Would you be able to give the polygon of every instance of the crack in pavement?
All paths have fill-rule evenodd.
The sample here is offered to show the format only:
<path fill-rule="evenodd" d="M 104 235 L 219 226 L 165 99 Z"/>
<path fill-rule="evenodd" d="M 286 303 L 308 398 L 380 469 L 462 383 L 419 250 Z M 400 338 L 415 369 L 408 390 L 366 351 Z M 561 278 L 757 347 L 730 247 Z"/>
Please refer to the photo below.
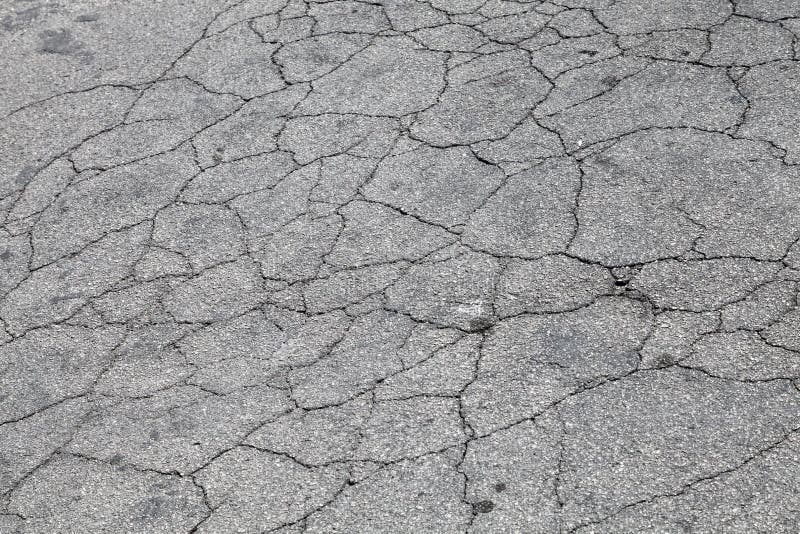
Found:
<path fill-rule="evenodd" d="M 554 532 L 795 532 L 800 519 L 800 104 L 800 6 L 796 2 L 595 0 L 218 0 L 106 3 L 32 1 L 0 5 L 0 34 L 7 76 L 0 83 L 0 494 L 0 532 Z"/>

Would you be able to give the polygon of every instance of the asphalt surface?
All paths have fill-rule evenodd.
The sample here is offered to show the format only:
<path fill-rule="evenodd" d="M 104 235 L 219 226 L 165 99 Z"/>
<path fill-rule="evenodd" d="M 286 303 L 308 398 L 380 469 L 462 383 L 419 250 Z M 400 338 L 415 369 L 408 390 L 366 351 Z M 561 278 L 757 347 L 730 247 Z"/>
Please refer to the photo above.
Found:
<path fill-rule="evenodd" d="M 555 0 L 551 2 L 490 0 L 305 1 L 297 0 L 7 0 L 0 4 L 0 458 L 0 533 L 300 533 L 798 533 L 800 522 L 800 0 Z"/>

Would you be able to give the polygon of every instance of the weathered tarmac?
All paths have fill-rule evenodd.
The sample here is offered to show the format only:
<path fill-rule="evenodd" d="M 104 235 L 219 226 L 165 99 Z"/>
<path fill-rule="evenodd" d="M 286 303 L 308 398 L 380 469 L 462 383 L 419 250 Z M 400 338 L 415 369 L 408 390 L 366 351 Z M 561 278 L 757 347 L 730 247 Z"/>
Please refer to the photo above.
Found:
<path fill-rule="evenodd" d="M 0 462 L 0 533 L 57 533 L 796 533 L 800 519 L 800 0 L 333 0 L 8 0 L 0 4 Z"/>

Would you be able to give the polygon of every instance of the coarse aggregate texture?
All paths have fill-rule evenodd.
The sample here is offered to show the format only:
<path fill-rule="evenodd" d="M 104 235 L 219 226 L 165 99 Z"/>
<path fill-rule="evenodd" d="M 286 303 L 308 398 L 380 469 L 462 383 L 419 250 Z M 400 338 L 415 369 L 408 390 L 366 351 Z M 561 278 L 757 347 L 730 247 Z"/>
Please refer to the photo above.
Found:
<path fill-rule="evenodd" d="M 0 422 L 0 533 L 558 533 L 798 533 L 800 512 L 800 0 L 6 0 L 0 3 Z"/>

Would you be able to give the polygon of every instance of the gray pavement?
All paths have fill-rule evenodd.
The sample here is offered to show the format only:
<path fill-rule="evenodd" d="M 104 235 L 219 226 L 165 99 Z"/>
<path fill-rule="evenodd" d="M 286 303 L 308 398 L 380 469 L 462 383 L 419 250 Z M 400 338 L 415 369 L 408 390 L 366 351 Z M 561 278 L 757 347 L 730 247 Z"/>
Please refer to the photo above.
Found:
<path fill-rule="evenodd" d="M 4 0 L 0 10 L 0 533 L 796 533 L 800 528 L 800 0 L 129 0 Z"/>

